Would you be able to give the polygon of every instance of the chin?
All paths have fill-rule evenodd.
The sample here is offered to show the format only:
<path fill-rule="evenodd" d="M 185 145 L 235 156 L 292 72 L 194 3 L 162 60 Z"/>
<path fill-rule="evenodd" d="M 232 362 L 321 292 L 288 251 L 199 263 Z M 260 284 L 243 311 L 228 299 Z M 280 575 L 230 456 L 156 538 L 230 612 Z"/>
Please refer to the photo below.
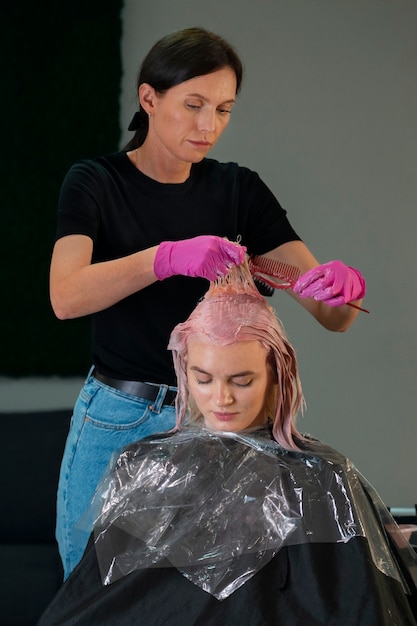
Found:
<path fill-rule="evenodd" d="M 234 423 L 228 422 L 220 422 L 214 426 L 211 427 L 218 431 L 229 432 L 238 432 L 244 429 L 244 427 L 242 427 Z"/>
<path fill-rule="evenodd" d="M 192 164 L 196 164 L 201 162 L 207 155 L 207 153 L 206 153 L 202 155 L 195 155 L 191 160 L 190 158 L 190 163 Z"/>

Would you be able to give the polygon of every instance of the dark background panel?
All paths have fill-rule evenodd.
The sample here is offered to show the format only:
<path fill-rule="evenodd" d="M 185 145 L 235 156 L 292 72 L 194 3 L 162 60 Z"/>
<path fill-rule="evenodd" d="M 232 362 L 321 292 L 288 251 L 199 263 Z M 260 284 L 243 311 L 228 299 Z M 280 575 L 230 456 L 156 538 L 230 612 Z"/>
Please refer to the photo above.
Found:
<path fill-rule="evenodd" d="M 90 362 L 89 341 L 89 319 L 58 321 L 54 316 L 49 302 L 48 283 L 49 266 L 55 231 L 55 219 L 59 189 L 66 171 L 75 160 L 117 150 L 120 135 L 119 118 L 119 101 L 121 70 L 120 44 L 122 0 L 110 0 L 104 3 L 95 0 L 63 2 L 23 0 L 3 8 L 0 29 L 0 57 L 3 95 L 0 99 L 0 118 L 2 122 L 2 161 L 0 171 L 0 280 L 2 296 L 0 311 L 1 348 L 0 353 L 0 376 L 84 375 Z"/>

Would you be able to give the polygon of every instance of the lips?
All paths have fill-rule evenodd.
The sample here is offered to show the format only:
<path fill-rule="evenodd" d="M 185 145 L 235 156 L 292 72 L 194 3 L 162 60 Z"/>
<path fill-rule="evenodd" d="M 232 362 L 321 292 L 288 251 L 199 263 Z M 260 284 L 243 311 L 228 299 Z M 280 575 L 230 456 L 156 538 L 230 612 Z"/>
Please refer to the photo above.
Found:
<path fill-rule="evenodd" d="M 211 143 L 210 142 L 198 141 L 194 141 L 190 140 L 190 142 L 194 147 L 202 149 L 207 149 L 211 147 Z"/>
<path fill-rule="evenodd" d="M 214 412 L 216 413 L 213 413 L 216 419 L 220 421 L 226 422 L 231 420 L 234 419 L 237 414 L 238 413 L 220 413 Z"/>

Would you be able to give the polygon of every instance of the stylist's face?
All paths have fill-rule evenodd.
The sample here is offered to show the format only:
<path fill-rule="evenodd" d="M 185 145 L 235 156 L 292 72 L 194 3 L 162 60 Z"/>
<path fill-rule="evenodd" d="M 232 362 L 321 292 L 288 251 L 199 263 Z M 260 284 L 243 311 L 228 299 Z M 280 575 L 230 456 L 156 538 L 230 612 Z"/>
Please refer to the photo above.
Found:
<path fill-rule="evenodd" d="M 269 370 L 267 366 L 267 351 L 259 341 L 244 341 L 224 346 L 220 346 L 202 342 L 195 338 L 190 338 L 188 345 L 188 355 L 187 374 L 190 394 L 194 399 L 207 427 L 217 430 L 237 432 L 250 427 L 261 425 L 267 421 L 264 407 L 267 388 L 270 381 Z"/>
<path fill-rule="evenodd" d="M 236 87 L 236 79 L 234 71 L 228 67 L 211 73 L 193 78 L 171 88 L 163 94 L 158 94 L 149 84 L 141 84 L 139 91 L 140 103 L 149 116 L 149 128 L 146 144 L 157 150 L 160 158 L 167 158 L 189 163 L 199 162 L 216 143 L 228 124 L 232 107 L 235 101 Z"/>

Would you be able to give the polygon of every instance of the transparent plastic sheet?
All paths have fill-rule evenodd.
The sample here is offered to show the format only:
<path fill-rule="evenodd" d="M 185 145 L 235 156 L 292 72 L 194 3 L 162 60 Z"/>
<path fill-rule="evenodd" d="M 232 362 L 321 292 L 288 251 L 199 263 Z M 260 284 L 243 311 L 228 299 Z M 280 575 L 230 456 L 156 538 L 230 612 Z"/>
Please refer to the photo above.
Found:
<path fill-rule="evenodd" d="M 273 441 L 268 427 L 240 433 L 217 433 L 190 425 L 180 432 L 141 441 L 123 451 L 98 489 L 88 516 L 82 520 L 86 527 L 94 525 L 95 546 L 103 584 L 107 585 L 135 570 L 151 567 L 175 567 L 188 579 L 220 600 L 226 598 L 271 560 L 283 546 L 313 542 L 346 542 L 353 537 L 367 537 L 374 563 L 379 570 L 404 584 L 404 580 L 393 556 L 380 519 L 374 509 L 378 496 L 373 492 L 373 503 L 368 496 L 372 489 L 347 459 L 331 448 L 314 440 L 303 444 L 303 452 L 286 451 Z M 386 512 L 390 524 L 396 524 L 379 500 L 378 507 Z"/>
<path fill-rule="evenodd" d="M 417 589 L 417 554 L 405 536 L 400 527 L 395 521 L 376 491 L 366 480 L 363 476 L 359 474 L 365 492 L 374 510 L 380 521 L 380 524 L 385 530 L 396 555 L 397 561 L 401 562 L 403 575 L 399 574 L 404 589 L 407 593 L 416 595 Z M 373 561 L 379 556 L 374 553 Z"/>

